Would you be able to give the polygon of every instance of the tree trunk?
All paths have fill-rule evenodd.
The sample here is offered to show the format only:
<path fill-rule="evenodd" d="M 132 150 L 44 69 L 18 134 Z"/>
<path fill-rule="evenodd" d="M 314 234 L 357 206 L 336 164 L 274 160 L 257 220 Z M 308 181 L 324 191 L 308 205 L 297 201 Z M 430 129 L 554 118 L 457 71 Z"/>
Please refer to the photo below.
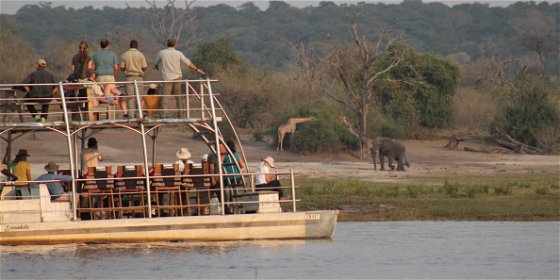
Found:
<path fill-rule="evenodd" d="M 458 150 L 458 149 L 460 142 L 462 142 L 466 140 L 466 137 L 454 134 L 449 137 L 449 141 L 447 145 L 443 147 L 452 150 Z"/>

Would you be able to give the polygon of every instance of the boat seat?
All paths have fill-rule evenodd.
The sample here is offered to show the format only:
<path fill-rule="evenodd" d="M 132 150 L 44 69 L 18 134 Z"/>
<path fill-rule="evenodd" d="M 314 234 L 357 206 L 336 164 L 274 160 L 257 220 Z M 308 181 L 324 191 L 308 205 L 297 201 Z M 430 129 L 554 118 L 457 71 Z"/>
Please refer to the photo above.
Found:
<path fill-rule="evenodd" d="M 115 188 L 118 199 L 118 207 L 119 217 L 123 218 L 125 214 L 130 214 L 132 218 L 139 213 L 142 217 L 146 218 L 145 187 L 145 181 L 141 179 L 126 179 L 132 177 L 140 177 L 144 176 L 141 164 L 134 166 L 117 166 L 117 173 L 115 183 Z"/>
<path fill-rule="evenodd" d="M 186 164 L 181 175 L 181 183 L 180 187 L 181 191 L 181 197 L 183 205 L 183 214 L 190 216 L 192 215 L 191 197 L 191 193 L 194 190 L 191 177 L 189 177 L 190 172 L 193 168 L 193 164 L 191 163 L 187 163 L 189 164 Z"/>
<path fill-rule="evenodd" d="M 114 199 L 114 183 L 112 173 L 112 167 L 110 166 L 96 168 L 94 167 L 88 167 L 88 171 L 84 179 L 97 179 L 95 180 L 85 181 L 84 189 L 82 193 L 87 197 L 86 204 L 86 210 L 81 212 L 86 212 L 90 214 L 91 219 L 96 219 L 98 218 L 105 219 L 105 214 L 108 213 L 110 218 L 116 218 Z M 95 214 L 99 213 L 99 215 Z"/>
<path fill-rule="evenodd" d="M 154 169 L 154 178 L 152 182 L 152 185 L 155 191 L 155 209 L 158 217 L 161 217 L 166 211 L 169 216 L 183 216 L 183 205 L 181 195 L 181 178 L 179 173 L 177 164 L 157 164 Z M 167 194 L 169 199 L 166 204 L 164 200 Z M 157 176 L 165 176 L 163 177 L 157 178 Z"/>
<path fill-rule="evenodd" d="M 194 189 L 196 194 L 196 200 L 197 214 L 200 215 L 204 213 L 204 209 L 208 207 L 210 202 L 211 196 L 210 188 L 211 188 L 211 176 L 202 176 L 207 174 L 203 168 L 194 168 L 189 171 L 189 175 L 194 175 L 193 177 L 189 177 L 190 181 L 191 182 L 187 182 L 186 187 L 188 189 Z"/>

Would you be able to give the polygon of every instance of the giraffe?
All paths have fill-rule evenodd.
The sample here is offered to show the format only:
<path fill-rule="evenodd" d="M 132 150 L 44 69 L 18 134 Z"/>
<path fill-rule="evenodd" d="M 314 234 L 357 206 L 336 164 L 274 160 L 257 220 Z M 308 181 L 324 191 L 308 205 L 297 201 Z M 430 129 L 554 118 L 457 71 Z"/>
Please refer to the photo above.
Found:
<path fill-rule="evenodd" d="M 287 122 L 283 124 L 278 127 L 278 138 L 277 151 L 283 151 L 282 143 L 286 134 L 293 134 L 296 130 L 296 128 L 297 124 L 315 120 L 315 117 L 305 117 L 301 118 L 289 118 Z"/>

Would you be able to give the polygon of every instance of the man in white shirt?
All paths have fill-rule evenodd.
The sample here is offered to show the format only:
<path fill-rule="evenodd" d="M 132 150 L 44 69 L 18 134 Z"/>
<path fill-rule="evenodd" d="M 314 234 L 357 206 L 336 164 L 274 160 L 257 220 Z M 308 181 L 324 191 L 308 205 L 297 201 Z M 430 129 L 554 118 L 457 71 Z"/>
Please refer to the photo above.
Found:
<path fill-rule="evenodd" d="M 176 49 L 176 39 L 168 39 L 167 44 L 168 48 L 160 51 L 156 58 L 155 69 L 159 71 L 161 63 L 161 71 L 163 80 L 168 81 L 181 80 L 182 78 L 181 64 L 184 64 L 201 75 L 205 75 L 205 72 L 200 69 L 195 65 L 181 52 Z M 183 98 L 181 95 L 181 82 L 166 82 L 163 86 L 163 92 L 164 98 L 162 98 L 161 103 L 162 110 L 164 115 L 166 114 L 165 101 L 164 101 L 167 96 L 172 95 L 175 97 L 177 109 L 177 117 L 183 116 Z"/>
<path fill-rule="evenodd" d="M 101 161 L 102 157 L 99 151 L 98 150 L 98 144 L 96 139 L 92 137 L 90 137 L 87 144 L 88 148 L 84 148 L 82 151 L 82 172 L 85 176 L 86 173 L 87 175 L 88 167 L 98 167 L 99 161 Z"/>

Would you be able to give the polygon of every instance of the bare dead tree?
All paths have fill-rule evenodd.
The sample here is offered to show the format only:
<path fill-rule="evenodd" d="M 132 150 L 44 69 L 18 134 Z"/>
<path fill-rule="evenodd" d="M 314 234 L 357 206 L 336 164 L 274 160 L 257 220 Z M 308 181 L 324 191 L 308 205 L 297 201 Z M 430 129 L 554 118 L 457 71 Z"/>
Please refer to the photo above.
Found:
<path fill-rule="evenodd" d="M 175 38 L 179 45 L 184 26 L 189 26 L 194 24 L 195 18 L 193 17 L 188 17 L 191 6 L 197 1 L 191 1 L 185 0 L 185 8 L 181 9 L 176 6 L 176 0 L 168 0 L 164 7 L 158 7 L 156 0 L 144 0 L 149 6 L 149 11 L 142 14 L 148 21 L 153 32 L 161 43 L 166 44 L 167 39 L 171 38 Z M 194 38 L 190 35 L 185 43 L 181 44 L 187 46 L 191 43 Z"/>
<path fill-rule="evenodd" d="M 315 52 L 313 48 L 306 47 L 304 43 L 297 45 L 289 41 L 286 41 L 292 52 L 292 54 L 297 58 L 298 68 L 304 73 L 306 92 L 307 96 L 311 96 L 313 94 L 314 86 L 318 69 L 317 64 L 314 59 Z"/>
<path fill-rule="evenodd" d="M 355 130 L 358 133 L 360 141 L 360 158 L 363 159 L 364 151 L 368 146 L 367 121 L 370 106 L 376 101 L 374 89 L 376 84 L 385 80 L 384 75 L 392 69 L 396 67 L 401 63 L 401 59 L 398 55 L 392 56 L 392 60 L 385 66 L 380 69 L 379 66 L 380 59 L 385 57 L 390 46 L 399 36 L 390 30 L 386 29 L 379 32 L 376 44 L 371 47 L 366 36 L 360 35 L 357 29 L 357 24 L 352 21 L 351 33 L 357 53 L 348 53 L 345 45 L 335 45 L 331 48 L 329 56 L 329 63 L 334 71 L 333 80 L 330 86 L 324 88 L 324 92 L 331 98 L 341 104 L 353 114 Z M 332 90 L 337 83 L 341 83 L 342 94 L 338 94 Z M 354 55 L 355 59 L 350 56 Z"/>
<path fill-rule="evenodd" d="M 508 74 L 508 65 L 517 61 L 511 58 L 509 59 L 504 59 L 500 56 L 499 52 L 496 47 L 492 59 L 496 67 L 496 70 L 493 75 L 489 78 L 492 86 L 492 91 L 494 91 L 498 88 L 515 88 Z"/>

